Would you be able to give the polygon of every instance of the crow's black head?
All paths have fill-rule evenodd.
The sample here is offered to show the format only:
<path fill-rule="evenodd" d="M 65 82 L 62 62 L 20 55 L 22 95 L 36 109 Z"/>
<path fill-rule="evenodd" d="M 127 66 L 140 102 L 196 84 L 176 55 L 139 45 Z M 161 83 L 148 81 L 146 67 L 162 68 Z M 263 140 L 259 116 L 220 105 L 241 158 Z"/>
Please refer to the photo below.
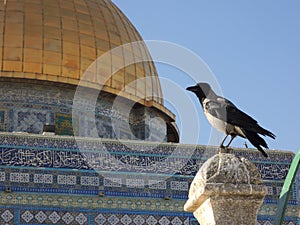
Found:
<path fill-rule="evenodd" d="M 209 84 L 207 83 L 199 83 L 194 86 L 188 87 L 187 86 L 186 90 L 190 91 L 196 94 L 201 101 L 203 101 L 203 99 L 207 97 L 211 91 L 211 88 Z"/>

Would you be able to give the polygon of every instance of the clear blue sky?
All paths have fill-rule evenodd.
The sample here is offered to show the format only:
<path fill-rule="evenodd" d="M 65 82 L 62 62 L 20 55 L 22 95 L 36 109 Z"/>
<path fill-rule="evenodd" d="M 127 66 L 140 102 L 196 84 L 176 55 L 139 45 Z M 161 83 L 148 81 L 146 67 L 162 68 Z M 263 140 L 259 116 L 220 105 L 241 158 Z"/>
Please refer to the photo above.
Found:
<path fill-rule="evenodd" d="M 270 148 L 295 151 L 300 147 L 300 27 L 300 1 L 296 0 L 275 1 L 271 0 L 231 1 L 201 1 L 197 0 L 185 1 L 163 0 L 137 1 L 112 0 L 116 5 L 126 14 L 145 40 L 161 40 L 176 43 L 193 51 L 207 63 L 220 85 L 224 96 L 229 99 L 241 109 L 259 121 L 259 124 L 275 133 L 277 137 L 275 141 L 266 138 Z M 157 64 L 158 71 L 160 76 L 169 76 L 184 89 L 187 86 L 195 84 L 190 80 L 184 78 L 180 72 L 169 66 Z M 199 144 L 207 144 L 210 127 L 198 105 L 200 124 L 201 125 Z M 244 140 L 240 138 L 231 144 L 236 147 L 243 147 Z M 186 123 L 193 123 L 192 119 Z"/>

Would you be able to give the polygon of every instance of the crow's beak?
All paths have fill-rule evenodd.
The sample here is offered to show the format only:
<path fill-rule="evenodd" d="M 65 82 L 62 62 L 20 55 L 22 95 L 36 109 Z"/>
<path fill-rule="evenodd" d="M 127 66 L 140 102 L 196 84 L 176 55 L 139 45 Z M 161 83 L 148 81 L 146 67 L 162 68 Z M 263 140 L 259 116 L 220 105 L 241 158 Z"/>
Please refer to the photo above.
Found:
<path fill-rule="evenodd" d="M 189 86 L 191 87 L 187 87 L 186 90 L 193 92 L 195 92 L 198 88 L 198 86 Z"/>

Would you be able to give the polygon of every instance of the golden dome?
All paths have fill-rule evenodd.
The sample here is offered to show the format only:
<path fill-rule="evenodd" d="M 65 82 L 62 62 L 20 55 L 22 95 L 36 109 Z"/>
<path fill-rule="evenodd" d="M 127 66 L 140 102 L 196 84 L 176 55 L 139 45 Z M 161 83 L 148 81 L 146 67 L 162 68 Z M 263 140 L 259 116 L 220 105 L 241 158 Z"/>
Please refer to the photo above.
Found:
<path fill-rule="evenodd" d="M 127 43 L 143 40 L 135 28 L 122 12 L 110 0 L 28 0 L 18 1 L 6 0 L 0 2 L 0 77 L 18 78 L 48 81 L 77 85 L 82 78 L 85 71 L 95 60 L 109 50 Z M 147 106 L 153 106 L 174 119 L 174 115 L 163 106 L 162 94 L 157 72 L 145 44 L 142 42 L 137 49 L 130 51 L 134 58 L 144 58 L 143 62 L 125 66 L 107 80 L 103 79 L 96 79 L 92 80 L 93 85 L 105 85 L 103 89 L 107 92 L 120 95 Z M 112 71 L 114 62 L 110 62 L 103 70 Z M 148 78 L 134 84 L 127 85 L 137 79 L 146 77 Z M 125 63 L 121 56 L 118 63 Z"/>

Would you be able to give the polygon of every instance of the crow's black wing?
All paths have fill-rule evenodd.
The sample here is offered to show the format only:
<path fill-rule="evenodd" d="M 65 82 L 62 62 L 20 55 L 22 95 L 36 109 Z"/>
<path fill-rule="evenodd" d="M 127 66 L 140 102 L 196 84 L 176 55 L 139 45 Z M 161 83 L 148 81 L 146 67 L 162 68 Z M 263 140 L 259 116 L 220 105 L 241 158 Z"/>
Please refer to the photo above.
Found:
<path fill-rule="evenodd" d="M 213 116 L 221 120 L 231 124 L 233 125 L 242 126 L 257 124 L 257 121 L 255 120 L 251 117 L 237 108 L 233 103 L 226 99 L 221 97 L 219 97 L 215 99 L 210 99 L 206 100 L 206 104 L 205 107 L 206 111 L 210 113 Z"/>
<path fill-rule="evenodd" d="M 250 116 L 237 108 L 236 106 L 229 102 L 225 99 L 224 107 L 226 108 L 226 122 L 227 122 L 234 125 L 245 128 L 250 128 L 258 125 L 258 122 Z"/>
<path fill-rule="evenodd" d="M 252 132 L 255 132 L 275 138 L 275 135 L 261 127 L 256 120 L 251 117 L 237 108 L 233 103 L 226 99 L 221 97 L 217 97 L 219 98 L 208 100 L 206 106 L 206 110 L 212 115 L 228 123 L 239 127 Z"/>

